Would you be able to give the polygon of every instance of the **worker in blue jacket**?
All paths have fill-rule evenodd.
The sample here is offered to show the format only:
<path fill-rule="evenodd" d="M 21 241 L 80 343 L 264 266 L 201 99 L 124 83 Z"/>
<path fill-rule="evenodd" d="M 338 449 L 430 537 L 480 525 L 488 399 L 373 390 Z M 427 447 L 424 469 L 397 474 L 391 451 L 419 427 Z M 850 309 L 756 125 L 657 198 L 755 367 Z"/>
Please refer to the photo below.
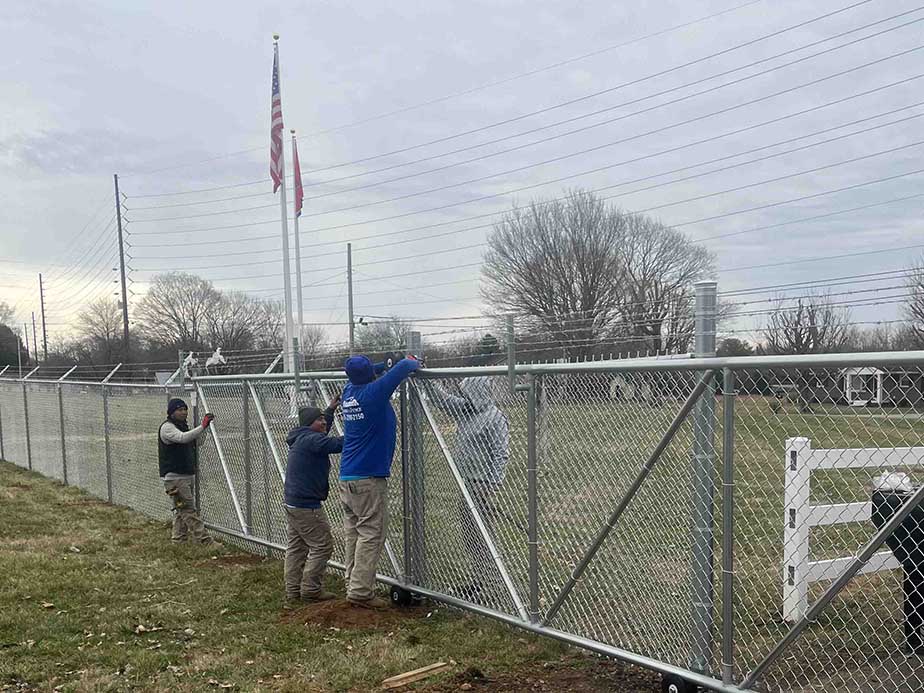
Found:
<path fill-rule="evenodd" d="M 340 492 L 344 513 L 346 579 L 348 601 L 353 605 L 366 608 L 384 608 L 388 603 L 374 596 L 376 568 L 384 545 L 387 525 L 387 485 L 396 446 L 397 419 L 390 400 L 393 393 L 406 378 L 421 366 L 414 356 L 399 361 L 376 380 L 376 371 L 385 371 L 385 364 L 376 366 L 365 356 L 352 356 L 343 366 L 350 382 L 343 391 L 342 407 L 344 426 L 344 440 L 340 471 Z"/>
<path fill-rule="evenodd" d="M 323 589 L 322 583 L 327 563 L 333 551 L 333 545 L 330 526 L 322 505 L 329 495 L 330 454 L 340 453 L 343 448 L 343 437 L 329 434 L 339 401 L 339 394 L 331 400 L 327 409 L 323 411 L 315 407 L 303 407 L 298 411 L 299 426 L 290 431 L 286 440 L 289 448 L 284 486 L 285 507 L 288 537 L 284 573 L 287 608 L 302 602 L 315 602 L 333 599 L 335 595 Z"/>

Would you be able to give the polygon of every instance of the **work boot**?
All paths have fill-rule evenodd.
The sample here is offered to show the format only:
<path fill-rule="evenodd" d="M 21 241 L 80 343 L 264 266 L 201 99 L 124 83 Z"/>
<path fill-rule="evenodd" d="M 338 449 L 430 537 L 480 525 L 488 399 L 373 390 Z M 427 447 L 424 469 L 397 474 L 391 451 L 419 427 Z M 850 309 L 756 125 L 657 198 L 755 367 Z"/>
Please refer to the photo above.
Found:
<path fill-rule="evenodd" d="M 283 611 L 293 611 L 301 608 L 304 604 L 302 600 L 299 596 L 292 596 L 286 595 L 283 605 Z"/>
<path fill-rule="evenodd" d="M 314 603 L 332 600 L 336 598 L 336 594 L 322 590 L 320 592 L 304 594 L 301 598 L 303 602 L 310 603 Z"/>
<path fill-rule="evenodd" d="M 384 610 L 389 607 L 389 603 L 384 600 L 377 597 L 374 597 L 368 600 L 356 600 L 348 599 L 349 604 L 354 607 L 372 610 Z"/>

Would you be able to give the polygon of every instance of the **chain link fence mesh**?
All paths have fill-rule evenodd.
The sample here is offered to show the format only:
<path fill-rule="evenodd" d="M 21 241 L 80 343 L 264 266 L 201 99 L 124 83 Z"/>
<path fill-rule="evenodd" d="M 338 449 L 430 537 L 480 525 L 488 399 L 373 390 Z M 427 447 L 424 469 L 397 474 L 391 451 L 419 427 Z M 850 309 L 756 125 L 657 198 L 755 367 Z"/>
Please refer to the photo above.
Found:
<path fill-rule="evenodd" d="M 924 371 L 917 368 L 737 369 L 734 420 L 734 623 L 722 623 L 722 476 L 724 407 L 719 374 L 683 422 L 548 626 L 720 679 L 722 627 L 734 626 L 733 681 L 741 682 L 753 671 L 908 496 L 904 483 L 924 483 Z M 425 376 L 395 395 L 399 443 L 390 481 L 388 546 L 380 572 L 505 614 L 524 619 L 535 587 L 539 618 L 543 620 L 693 391 L 703 372 L 673 368 L 660 370 L 576 371 L 517 378 L 515 390 L 505 376 Z M 231 380 L 202 379 L 186 388 L 0 380 L 0 416 L 4 459 L 28 467 L 50 477 L 67 480 L 96 496 L 127 505 L 161 521 L 170 518 L 170 505 L 158 477 L 156 436 L 169 396 L 180 396 L 197 405 L 193 415 L 216 413 L 215 426 L 199 443 L 199 495 L 204 519 L 210 524 L 276 544 L 285 544 L 283 477 L 287 455 L 286 434 L 296 425 L 298 405 L 324 406 L 345 385 L 342 380 L 304 376 L 297 393 L 291 380 L 259 378 Z M 924 613 L 924 511 L 919 508 L 757 681 L 757 691 L 924 690 L 924 661 L 919 622 Z M 536 527 L 538 538 L 538 571 L 531 575 L 529 553 L 530 396 L 525 388 L 535 382 Z M 339 467 L 333 464 L 327 510 L 335 537 L 335 561 L 343 561 L 342 511 L 337 492 Z M 886 488 L 872 481 L 885 472 L 908 474 Z"/>
<path fill-rule="evenodd" d="M 62 383 L 61 388 L 63 402 L 65 445 L 68 476 L 68 483 L 78 486 L 94 496 L 104 499 L 108 498 L 105 431 L 102 390 L 100 386 L 80 383 L 70 384 Z"/>
<path fill-rule="evenodd" d="M 23 385 L 15 380 L 0 381 L 0 431 L 3 437 L 3 453 L 4 459 L 24 468 L 29 466 L 28 458 L 23 393 Z"/>
<path fill-rule="evenodd" d="M 861 368 L 746 371 L 737 373 L 739 395 L 736 402 L 736 620 L 739 675 L 756 665 L 873 536 L 877 528 L 871 519 L 873 480 L 884 472 L 904 472 L 919 484 L 924 453 L 924 422 L 922 418 L 922 372 L 918 369 Z M 910 652 L 904 639 L 902 569 L 879 570 L 878 559 L 866 566 L 871 571 L 855 576 L 794 645 L 767 671 L 765 686 L 780 690 L 919 690 L 924 688 L 924 651 Z"/>

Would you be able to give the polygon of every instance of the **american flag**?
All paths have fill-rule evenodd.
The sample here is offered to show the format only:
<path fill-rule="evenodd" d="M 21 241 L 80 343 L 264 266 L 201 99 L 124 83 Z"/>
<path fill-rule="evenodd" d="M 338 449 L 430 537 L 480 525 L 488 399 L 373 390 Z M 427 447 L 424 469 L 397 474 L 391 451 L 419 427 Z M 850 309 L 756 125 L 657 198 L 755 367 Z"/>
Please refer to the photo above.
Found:
<path fill-rule="evenodd" d="M 303 187 L 301 178 L 299 161 L 296 141 L 293 135 L 293 158 L 295 201 L 295 216 L 299 217 L 302 211 L 303 197 Z"/>
<path fill-rule="evenodd" d="M 284 174 L 282 157 L 283 139 L 283 121 L 280 90 L 278 64 L 278 48 L 274 55 L 274 60 L 272 78 L 271 130 L 270 163 L 270 174 L 274 185 L 273 192 L 275 193 L 284 180 Z"/>

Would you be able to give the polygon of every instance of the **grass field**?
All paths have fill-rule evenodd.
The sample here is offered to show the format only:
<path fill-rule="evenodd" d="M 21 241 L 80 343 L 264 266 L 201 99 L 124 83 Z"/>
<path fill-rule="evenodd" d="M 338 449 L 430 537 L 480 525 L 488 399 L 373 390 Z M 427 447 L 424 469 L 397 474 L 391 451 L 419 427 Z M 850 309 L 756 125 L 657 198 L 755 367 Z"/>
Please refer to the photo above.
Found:
<path fill-rule="evenodd" d="M 689 663 L 692 627 L 692 479 L 690 457 L 692 426 L 686 423 L 552 625 L 685 667 Z M 924 446 L 924 421 L 914 410 L 868 410 L 825 404 L 804 412 L 794 403 L 776 411 L 771 398 L 743 394 L 736 402 L 735 455 L 736 672 L 743 676 L 788 629 L 780 622 L 785 440 L 796 435 L 811 438 L 814 449 Z M 664 381 L 665 398 L 656 403 L 609 400 L 600 377 L 585 375 L 551 381 L 539 420 L 539 461 L 540 607 L 547 608 L 677 409 L 691 381 Z M 768 676 L 769 688 L 786 690 L 820 684 L 835 670 L 860 678 L 889 663 L 900 645 L 899 579 L 896 572 L 858 577 Z M 242 424 L 243 387 L 229 384 L 206 389 L 210 409 L 216 412 L 230 478 L 256 535 L 282 542 L 281 489 L 275 464 L 251 404 L 249 438 Z M 162 419 L 163 392 L 127 391 L 109 401 L 115 501 L 135 507 L 154 517 L 167 517 L 154 469 L 151 433 Z M 434 433 L 426 427 L 420 439 L 426 482 L 426 587 L 449 591 L 464 573 L 458 518 L 461 498 Z M 495 525 L 496 542 L 521 597 L 527 594 L 525 395 L 510 395 L 498 377 L 498 402 L 511 421 L 511 459 L 498 503 L 504 510 Z M 98 416 L 92 392 L 64 399 L 70 466 L 79 470 L 81 485 L 105 496 L 102 437 L 77 435 L 87 416 Z M 209 519 L 233 529 L 238 526 L 214 444 L 202 447 L 203 506 Z M 868 499 L 867 484 L 877 469 L 818 473 L 813 479 L 812 503 L 846 503 Z M 814 558 L 849 555 L 873 534 L 870 524 L 856 523 L 820 528 L 811 533 Z M 279 450 L 284 450 L 283 438 L 290 425 L 284 389 L 277 385 L 257 386 Z M 36 468 L 55 477 L 56 431 L 34 432 Z M 403 556 L 399 465 L 396 461 L 393 478 L 391 544 L 399 564 Z M 722 402 L 716 400 L 716 462 L 714 477 L 715 546 L 721 543 L 719 465 L 721 460 Z M 482 594 L 482 603 L 511 613 L 513 606 L 490 566 L 484 572 L 497 588 Z M 0 410 L 6 431 L 22 398 L 22 390 L 0 391 Z M 444 414 L 433 414 L 446 442 L 452 447 L 454 425 Z M 53 418 L 58 400 L 43 392 L 34 407 Z M 713 672 L 718 670 L 718 637 L 713 642 Z M 244 454 L 245 439 L 252 453 L 249 467 Z M 387 560 L 381 571 L 396 574 Z M 739 375 L 739 385 L 747 384 L 747 374 Z M 718 632 L 720 604 L 714 610 Z M 826 586 L 816 584 L 814 597 Z M 25 460 L 24 448 L 15 459 Z"/>
<path fill-rule="evenodd" d="M 548 640 L 529 637 L 491 622 L 433 606 L 374 614 L 347 608 L 341 601 L 288 614 L 281 611 L 281 563 L 221 546 L 169 546 L 167 525 L 98 501 L 76 490 L 0 462 L 0 638 L 0 691 L 197 691 L 202 690 L 375 691 L 384 678 L 439 661 L 454 663 L 450 672 L 416 685 L 416 690 L 494 690 L 657 691 L 657 676 L 572 652 Z M 329 586 L 342 589 L 334 577 Z"/>

